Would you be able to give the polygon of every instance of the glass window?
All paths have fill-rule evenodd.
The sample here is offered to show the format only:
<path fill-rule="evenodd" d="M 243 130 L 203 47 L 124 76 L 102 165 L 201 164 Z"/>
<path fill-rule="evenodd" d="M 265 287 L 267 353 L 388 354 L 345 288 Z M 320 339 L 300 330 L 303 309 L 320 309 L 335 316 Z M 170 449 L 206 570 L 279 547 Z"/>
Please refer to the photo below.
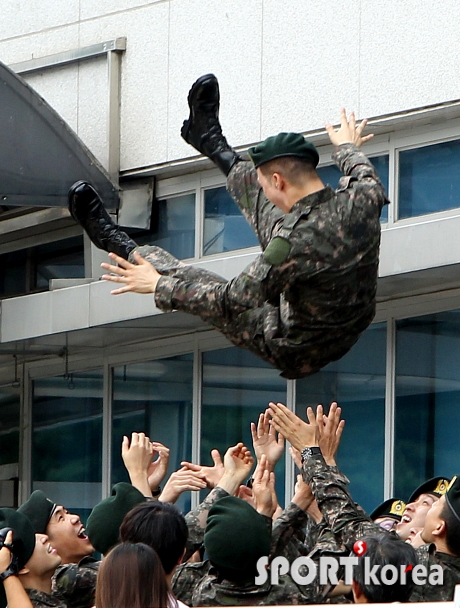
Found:
<path fill-rule="evenodd" d="M 35 289 L 48 289 L 50 279 L 64 279 L 85 278 L 83 237 L 79 236 L 63 241 L 59 241 L 37 247 L 33 252 L 33 259 L 35 262 Z"/>
<path fill-rule="evenodd" d="M 130 236 L 140 245 L 155 245 L 163 248 L 179 259 L 193 258 L 195 254 L 195 194 L 191 193 L 171 198 L 155 201 L 152 207 L 151 230 L 126 229 Z"/>
<path fill-rule="evenodd" d="M 315 408 L 319 402 L 327 409 L 332 401 L 337 401 L 342 410 L 342 417 L 347 421 L 337 457 L 338 466 L 350 479 L 350 490 L 354 500 L 369 512 L 383 501 L 385 406 L 386 340 L 386 323 L 372 324 L 361 336 L 359 340 L 343 358 L 330 364 L 314 375 L 296 382 L 296 413 L 306 420 L 306 406 Z"/>
<path fill-rule="evenodd" d="M 15 463 L 19 463 L 19 430 L 20 408 L 20 397 L 17 391 L 6 388 L 0 388 L 0 395 L 0 465 Z"/>
<path fill-rule="evenodd" d="M 193 367 L 193 355 L 190 354 L 117 367 L 113 371 L 112 473 L 112 483 L 130 481 L 121 457 L 121 444 L 124 434 L 130 438 L 132 432 L 143 432 L 153 440 L 163 443 L 170 449 L 170 460 L 168 474 L 180 468 L 182 459 L 191 461 L 192 432 Z M 185 492 L 176 505 L 185 511 L 190 510 L 190 492 Z"/>
<path fill-rule="evenodd" d="M 230 348 L 203 353 L 203 372 L 201 434 L 201 464 L 213 465 L 210 452 L 213 448 L 217 448 L 223 456 L 227 448 L 241 441 L 253 452 L 250 422 L 258 422 L 259 414 L 267 409 L 269 401 L 286 401 L 286 380 L 279 376 L 279 372 L 248 351 L 235 347 Z M 280 504 L 284 505 L 284 456 L 276 466 L 276 487 Z"/>
<path fill-rule="evenodd" d="M 399 191 L 398 195 L 399 207 L 399 219 L 407 218 L 450 209 L 460 206 L 460 173 L 458 169 L 460 161 L 460 140 L 456 140 L 399 152 Z"/>
<path fill-rule="evenodd" d="M 251 247 L 258 245 L 258 241 L 252 229 L 249 225 L 236 204 L 226 190 L 225 186 L 204 190 L 204 203 L 205 207 L 204 228 L 203 255 L 217 254 L 233 250 Z"/>
<path fill-rule="evenodd" d="M 49 289 L 49 280 L 57 278 L 64 278 L 68 279 L 85 277 L 83 240 L 83 236 L 79 236 L 0 255 L 0 296 L 8 297 L 21 295 Z"/>
<path fill-rule="evenodd" d="M 452 477 L 460 471 L 460 454 L 458 448 L 458 431 L 460 427 L 460 371 L 458 365 L 460 354 L 460 309 L 398 321 L 396 339 L 395 430 L 395 491 L 397 495 L 407 499 L 414 489 L 424 481 L 434 476 Z"/>
<path fill-rule="evenodd" d="M 382 156 L 369 157 L 377 172 L 384 187 L 386 192 L 388 193 L 389 168 L 389 155 L 380 155 Z M 325 184 L 329 184 L 332 188 L 336 189 L 338 185 L 338 182 L 342 174 L 336 165 L 328 165 L 326 166 L 318 167 L 317 171 L 321 179 Z M 380 218 L 382 222 L 388 222 L 388 205 L 385 205 L 382 210 Z"/>
<path fill-rule="evenodd" d="M 33 393 L 32 470 L 33 490 L 40 489 L 55 502 L 85 517 L 93 506 L 101 500 L 102 447 L 102 405 L 103 383 L 102 372 L 98 371 L 79 373 L 33 381 Z"/>

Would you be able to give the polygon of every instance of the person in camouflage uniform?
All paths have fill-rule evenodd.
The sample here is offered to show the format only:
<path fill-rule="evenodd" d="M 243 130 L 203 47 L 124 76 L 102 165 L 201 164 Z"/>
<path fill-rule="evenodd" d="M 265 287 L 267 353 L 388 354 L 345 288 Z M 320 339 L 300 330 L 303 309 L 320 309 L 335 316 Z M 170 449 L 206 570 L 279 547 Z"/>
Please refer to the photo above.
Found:
<path fill-rule="evenodd" d="M 351 552 L 357 539 L 382 533 L 382 529 L 354 502 L 343 481 L 333 468 L 326 463 L 320 447 L 325 432 L 315 417 L 311 408 L 307 409 L 309 424 L 305 423 L 282 404 L 269 404 L 275 428 L 302 453 L 303 469 L 302 473 L 304 481 L 310 485 L 322 514 L 327 520 L 330 528 L 344 546 Z M 411 601 L 441 601 L 453 599 L 455 585 L 460 584 L 460 478 L 454 477 L 446 493 L 433 503 L 426 517 L 425 525 L 421 535 L 421 542 L 427 544 L 418 547 L 416 551 L 419 562 L 429 568 L 435 566 L 442 570 L 443 584 L 430 584 L 429 577 L 424 585 L 416 585 L 411 597 Z M 325 427 L 329 426 L 329 420 Z M 326 436 L 330 429 L 326 430 Z"/>
<path fill-rule="evenodd" d="M 28 597 L 24 598 L 8 597 L 8 607 L 13 608 L 26 608 L 31 605 L 35 608 L 67 608 L 65 603 L 52 593 L 52 577 L 56 569 L 61 564 L 61 559 L 56 550 L 52 547 L 46 534 L 35 533 L 33 526 L 27 516 L 22 513 L 11 509 L 5 508 L 0 510 L 0 529 L 6 528 L 12 531 L 12 535 L 6 537 L 7 547 L 12 555 L 9 567 L 2 571 L 2 579 L 6 581 L 11 577 L 18 577 Z M 5 586 L 0 581 L 0 608 L 6 608 Z"/>
<path fill-rule="evenodd" d="M 212 160 L 227 176 L 227 189 L 254 230 L 263 251 L 249 267 L 231 281 L 205 270 L 187 266 L 160 248 L 152 246 L 139 247 L 114 225 L 93 188 L 85 182 L 76 182 L 69 191 L 69 206 L 72 216 L 80 223 L 96 246 L 111 252 L 111 258 L 119 265 L 101 264 L 110 273 L 102 278 L 127 285 L 111 292 L 115 294 L 128 292 L 155 293 L 155 304 L 163 311 L 178 310 L 196 315 L 219 330 L 235 345 L 246 348 L 278 368 L 286 378 L 300 378 L 313 374 L 330 362 L 341 358 L 353 345 L 374 318 L 380 235 L 380 212 L 387 199 L 375 169 L 358 148 L 372 136 L 361 137 L 366 121 L 356 127 L 354 115 L 348 120 L 343 109 L 340 129 L 336 132 L 331 125 L 326 126 L 331 140 L 336 147 L 333 158 L 344 175 L 337 191 L 323 184 L 315 170 L 319 157 L 315 147 L 299 134 L 281 133 L 248 150 L 253 162 L 246 162 L 227 144 L 219 123 L 219 87 L 214 75 L 199 78 L 189 93 L 190 118 L 183 124 L 182 135 L 185 140 Z"/>

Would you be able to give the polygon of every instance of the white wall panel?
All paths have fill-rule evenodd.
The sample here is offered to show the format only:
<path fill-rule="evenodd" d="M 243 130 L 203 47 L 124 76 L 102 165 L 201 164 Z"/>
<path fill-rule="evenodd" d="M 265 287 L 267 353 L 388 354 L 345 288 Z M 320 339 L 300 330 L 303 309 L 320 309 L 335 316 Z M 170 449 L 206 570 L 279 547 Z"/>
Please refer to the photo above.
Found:
<path fill-rule="evenodd" d="M 292 0 L 286 4 L 276 0 L 264 0 L 263 24 L 262 77 L 262 120 L 261 139 L 281 131 L 305 131 L 323 127 L 326 121 L 337 122 L 341 106 L 359 111 L 359 14 L 360 0 L 351 0 L 347 2 L 324 2 L 318 3 L 302 0 Z"/>
<path fill-rule="evenodd" d="M 57 27 L 75 22 L 79 19 L 79 0 L 27 0 L 23 1 L 13 0 L 2 0 L 1 5 L 0 34 L 0 39 L 7 39 Z"/>
<path fill-rule="evenodd" d="M 81 42 L 82 46 L 123 36 L 127 37 L 127 49 L 122 58 L 121 69 L 121 170 L 147 165 L 164 162 L 167 156 L 167 132 L 168 60 L 169 3 L 156 3 L 145 8 L 86 22 L 81 25 Z"/>
<path fill-rule="evenodd" d="M 168 157 L 179 158 L 197 154 L 179 137 L 183 120 L 188 117 L 187 93 L 190 87 L 197 77 L 210 72 L 215 73 L 219 80 L 221 92 L 221 120 L 225 134 L 232 145 L 240 145 L 258 140 L 260 129 L 260 98 L 262 23 L 262 0 L 218 0 L 173 0 L 171 4 L 169 66 Z"/>
<path fill-rule="evenodd" d="M 98 2 L 94 2 L 94 0 L 80 0 L 80 18 L 83 20 L 93 19 L 97 17 L 102 17 L 112 15 L 116 13 L 126 13 L 131 10 L 135 10 L 142 7 L 157 4 L 169 4 L 163 0 L 98 0 Z"/>
<path fill-rule="evenodd" d="M 53 54 L 73 49 L 78 48 L 79 44 L 79 26 L 76 24 L 48 30 L 35 34 L 25 34 L 19 37 L 11 38 L 4 36 L 0 36 L 0 60 L 7 65 Z"/>
<path fill-rule="evenodd" d="M 460 52 L 458 26 L 460 19 L 460 3 L 455 0 L 446 0 L 432 4 L 424 0 L 388 1 L 384 3 L 377 3 L 372 0 L 362 0 L 360 43 L 360 84 L 361 106 L 364 114 L 373 116 L 460 98 L 458 65 Z"/>

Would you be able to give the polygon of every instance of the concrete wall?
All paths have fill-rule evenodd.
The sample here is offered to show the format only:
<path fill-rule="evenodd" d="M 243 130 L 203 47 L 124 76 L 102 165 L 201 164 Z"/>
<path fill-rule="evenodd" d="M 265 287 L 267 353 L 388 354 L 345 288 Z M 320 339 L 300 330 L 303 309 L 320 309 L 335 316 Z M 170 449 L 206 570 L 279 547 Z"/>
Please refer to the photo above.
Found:
<path fill-rule="evenodd" d="M 234 146 L 252 143 L 281 130 L 307 131 L 322 127 L 327 120 L 335 121 L 340 107 L 354 108 L 359 116 L 375 116 L 458 98 L 458 27 L 460 11 L 459 0 L 445 0 L 433 4 L 424 0 L 388 1 L 360 0 L 314 2 L 310 0 L 98 0 L 3 0 L 0 27 L 0 61 L 10 64 L 126 36 L 128 46 L 122 62 L 121 133 L 121 170 L 157 164 L 193 155 L 193 151 L 179 137 L 180 126 L 187 113 L 186 95 L 196 76 L 212 71 L 220 78 L 222 98 L 221 116 L 228 139 Z M 103 162 L 105 155 L 106 68 L 103 60 L 98 59 L 28 77 L 29 82 L 55 107 Z"/>

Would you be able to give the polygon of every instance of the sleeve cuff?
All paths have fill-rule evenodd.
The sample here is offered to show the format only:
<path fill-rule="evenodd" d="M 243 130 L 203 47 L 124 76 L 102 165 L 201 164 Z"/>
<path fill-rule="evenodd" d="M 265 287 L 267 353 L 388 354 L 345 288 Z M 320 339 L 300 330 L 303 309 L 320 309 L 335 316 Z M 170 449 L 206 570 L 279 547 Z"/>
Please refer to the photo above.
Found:
<path fill-rule="evenodd" d="M 172 302 L 175 289 L 180 279 L 166 276 L 161 276 L 157 283 L 154 298 L 155 296 L 155 303 L 158 308 L 164 312 L 168 312 L 173 311 L 174 307 Z"/>

